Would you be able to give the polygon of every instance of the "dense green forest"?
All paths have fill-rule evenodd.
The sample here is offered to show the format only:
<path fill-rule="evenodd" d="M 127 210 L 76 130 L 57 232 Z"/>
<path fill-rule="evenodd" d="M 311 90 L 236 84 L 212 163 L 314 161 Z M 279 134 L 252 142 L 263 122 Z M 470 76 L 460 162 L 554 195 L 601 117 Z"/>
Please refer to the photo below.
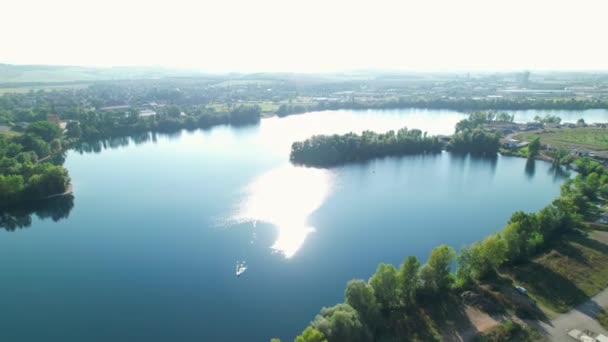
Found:
<path fill-rule="evenodd" d="M 56 194 L 66 192 L 70 180 L 66 169 L 59 165 L 55 165 L 49 162 L 44 162 L 54 153 L 61 153 L 63 139 L 61 130 L 55 123 L 45 122 L 32 123 L 22 135 L 11 137 L 0 135 L 0 207 L 26 201 L 38 200 Z"/>
<path fill-rule="evenodd" d="M 585 158 L 575 161 L 580 173 L 563 184 L 560 197 L 536 213 L 515 212 L 502 231 L 464 248 L 458 253 L 448 246 L 442 245 L 432 250 L 424 265 L 414 256 L 407 257 L 399 267 L 388 264 L 380 264 L 375 272 L 367 281 L 359 279 L 349 281 L 345 291 L 345 301 L 332 307 L 323 308 L 310 324 L 294 341 L 299 342 L 383 341 L 434 340 L 433 336 L 420 335 L 425 331 L 420 315 L 420 308 L 432 311 L 449 304 L 450 296 L 466 289 L 481 281 L 495 277 L 499 268 L 507 265 L 527 262 L 535 255 L 547 249 L 551 243 L 565 234 L 574 233 L 583 226 L 583 219 L 594 216 L 596 208 L 593 203 L 598 197 L 608 195 L 608 172 L 597 162 Z"/>
<path fill-rule="evenodd" d="M 396 132 L 390 131 L 382 134 L 366 131 L 359 135 L 352 133 L 328 136 L 320 135 L 314 136 L 302 142 L 293 142 L 290 158 L 293 162 L 307 165 L 320 166 L 327 166 L 384 156 L 426 153 L 436 153 L 441 151 L 442 144 L 437 137 L 430 137 L 416 129 L 410 130 L 403 128 Z"/>

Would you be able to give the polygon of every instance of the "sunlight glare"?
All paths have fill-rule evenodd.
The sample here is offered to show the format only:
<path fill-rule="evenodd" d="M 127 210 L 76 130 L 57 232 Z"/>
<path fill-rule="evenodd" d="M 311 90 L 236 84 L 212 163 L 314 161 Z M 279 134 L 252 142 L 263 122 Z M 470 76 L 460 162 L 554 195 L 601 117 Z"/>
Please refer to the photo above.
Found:
<path fill-rule="evenodd" d="M 331 172 L 324 170 L 284 165 L 261 175 L 250 184 L 246 189 L 245 199 L 239 209 L 236 219 L 243 221 L 260 221 L 273 224 L 278 230 L 277 239 L 270 248 L 282 253 L 288 258 L 292 257 L 300 248 L 309 233 L 315 231 L 314 227 L 307 225 L 308 216 L 322 205 L 330 191 L 331 185 Z"/>

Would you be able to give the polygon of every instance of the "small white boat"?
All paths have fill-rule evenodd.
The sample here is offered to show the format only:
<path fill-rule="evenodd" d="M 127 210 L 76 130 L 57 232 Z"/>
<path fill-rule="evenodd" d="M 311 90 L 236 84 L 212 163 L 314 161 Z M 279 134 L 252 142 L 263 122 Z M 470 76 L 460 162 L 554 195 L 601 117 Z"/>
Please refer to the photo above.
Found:
<path fill-rule="evenodd" d="M 241 263 L 237 261 L 236 268 L 236 274 L 237 278 L 239 276 L 247 270 L 247 267 L 244 262 Z"/>

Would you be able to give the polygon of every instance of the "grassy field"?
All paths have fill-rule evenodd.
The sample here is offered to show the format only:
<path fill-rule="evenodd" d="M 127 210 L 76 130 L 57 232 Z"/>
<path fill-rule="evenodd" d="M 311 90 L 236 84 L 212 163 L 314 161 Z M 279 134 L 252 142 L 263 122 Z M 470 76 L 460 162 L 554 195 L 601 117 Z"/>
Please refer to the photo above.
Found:
<path fill-rule="evenodd" d="M 503 155 L 514 156 L 525 158 L 527 158 L 529 153 L 528 150 L 528 146 L 527 146 L 514 150 L 506 149 L 502 148 L 498 151 Z"/>
<path fill-rule="evenodd" d="M 262 113 L 267 114 L 274 114 L 279 108 L 281 104 L 287 104 L 287 102 L 242 102 L 244 103 L 233 104 L 236 105 L 252 105 L 250 106 L 256 105 L 260 106 Z M 231 108 L 229 104 L 225 103 L 216 103 L 208 105 L 209 108 L 213 108 L 219 112 L 225 112 L 230 111 Z M 297 105 L 308 106 L 312 106 L 318 104 L 315 102 L 294 102 L 289 105 L 295 106 Z"/>
<path fill-rule="evenodd" d="M 530 141 L 535 137 L 540 135 L 541 143 L 556 146 L 577 146 L 597 150 L 601 150 L 608 149 L 608 129 L 592 128 L 564 128 L 562 129 L 552 129 L 539 133 L 524 133 L 514 136 L 515 139 Z"/>
<path fill-rule="evenodd" d="M 279 104 L 271 102 L 263 102 L 257 104 L 260 106 L 263 113 L 273 113 L 277 111 L 279 107 Z"/>
<path fill-rule="evenodd" d="M 529 292 L 530 296 L 547 308 L 554 312 L 563 313 L 572 309 L 580 303 L 591 297 L 608 286 L 608 246 L 592 238 L 576 235 L 557 243 L 552 250 L 536 258 L 532 262 L 508 269 L 505 273 L 517 284 L 524 286 Z"/>
<path fill-rule="evenodd" d="M 256 105 L 260 106 L 262 113 L 274 113 L 279 108 L 280 104 L 272 102 L 246 102 L 238 104 L 242 105 Z M 221 103 L 214 103 L 207 106 L 210 108 L 212 108 L 219 112 L 226 112 L 231 110 L 229 104 Z"/>

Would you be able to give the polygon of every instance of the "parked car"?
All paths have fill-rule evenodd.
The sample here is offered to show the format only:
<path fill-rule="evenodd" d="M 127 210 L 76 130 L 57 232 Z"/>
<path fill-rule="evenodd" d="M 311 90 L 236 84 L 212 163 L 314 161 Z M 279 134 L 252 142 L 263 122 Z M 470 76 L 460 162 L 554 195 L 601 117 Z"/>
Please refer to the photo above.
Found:
<path fill-rule="evenodd" d="M 515 286 L 515 289 L 519 292 L 527 296 L 528 294 L 527 290 L 524 287 L 520 286 Z"/>

